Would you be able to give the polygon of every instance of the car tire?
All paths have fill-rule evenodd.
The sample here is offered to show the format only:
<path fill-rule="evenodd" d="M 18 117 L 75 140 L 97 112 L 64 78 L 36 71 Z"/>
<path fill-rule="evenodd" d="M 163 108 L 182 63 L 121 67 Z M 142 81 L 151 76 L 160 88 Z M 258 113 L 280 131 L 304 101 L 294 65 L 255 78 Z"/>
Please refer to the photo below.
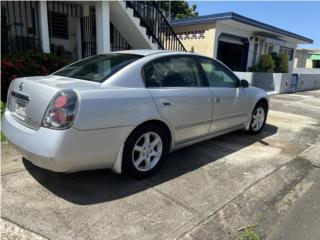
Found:
<path fill-rule="evenodd" d="M 267 112 L 268 110 L 267 105 L 263 102 L 258 102 L 255 107 L 252 113 L 250 123 L 249 128 L 247 131 L 248 134 L 253 135 L 259 134 L 263 129 L 264 128 L 267 116 Z"/>
<path fill-rule="evenodd" d="M 168 135 L 165 129 L 159 125 L 153 124 L 148 124 L 140 127 L 134 130 L 128 138 L 125 144 L 123 153 L 122 166 L 122 172 L 126 175 L 139 179 L 147 177 L 151 175 L 157 171 L 164 160 L 168 152 L 168 148 L 169 142 Z"/>

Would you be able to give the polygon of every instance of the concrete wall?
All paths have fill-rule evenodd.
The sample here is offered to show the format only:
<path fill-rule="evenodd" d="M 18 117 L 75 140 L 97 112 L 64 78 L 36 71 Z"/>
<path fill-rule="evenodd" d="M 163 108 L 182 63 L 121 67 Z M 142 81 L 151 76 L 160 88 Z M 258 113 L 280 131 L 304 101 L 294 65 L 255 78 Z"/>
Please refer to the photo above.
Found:
<path fill-rule="evenodd" d="M 296 90 L 300 91 L 303 91 L 316 89 L 320 89 L 320 74 L 299 74 L 299 78 L 298 89 Z"/>
<path fill-rule="evenodd" d="M 265 73 L 243 72 L 234 72 L 240 79 L 244 79 L 248 81 L 250 85 L 263 89 L 271 94 L 275 94 L 292 92 L 291 87 L 292 74 L 284 73 Z M 320 74 L 298 74 L 298 78 L 299 78 L 296 91 L 304 91 L 309 90 L 320 89 Z"/>
<path fill-rule="evenodd" d="M 302 74 L 319 74 L 320 76 L 320 69 L 314 68 L 294 68 L 293 71 L 293 73 Z"/>

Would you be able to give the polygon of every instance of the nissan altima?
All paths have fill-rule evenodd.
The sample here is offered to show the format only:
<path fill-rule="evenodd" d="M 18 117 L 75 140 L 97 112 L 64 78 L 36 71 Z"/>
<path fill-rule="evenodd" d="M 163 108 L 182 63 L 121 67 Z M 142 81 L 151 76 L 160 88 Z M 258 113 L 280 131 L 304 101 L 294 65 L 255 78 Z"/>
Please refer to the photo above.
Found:
<path fill-rule="evenodd" d="M 228 67 L 216 60 L 191 53 L 173 52 L 157 50 L 131 50 L 98 55 L 84 59 L 67 66 L 48 76 L 29 77 L 14 79 L 9 88 L 6 110 L 2 120 L 2 130 L 9 141 L 21 152 L 24 157 L 39 167 L 58 172 L 71 172 L 94 169 L 109 168 L 118 173 L 124 173 L 138 178 L 147 177 L 158 169 L 168 153 L 191 144 L 242 128 L 250 134 L 256 134 L 263 130 L 267 115 L 269 97 L 263 90 L 250 86 L 246 80 L 240 80 Z"/>

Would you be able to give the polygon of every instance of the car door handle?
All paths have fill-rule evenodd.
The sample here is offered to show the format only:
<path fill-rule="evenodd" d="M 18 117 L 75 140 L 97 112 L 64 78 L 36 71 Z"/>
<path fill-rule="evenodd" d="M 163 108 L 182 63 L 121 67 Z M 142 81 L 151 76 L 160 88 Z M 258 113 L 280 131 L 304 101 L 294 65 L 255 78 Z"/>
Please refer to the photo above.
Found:
<path fill-rule="evenodd" d="M 222 102 L 221 98 L 214 98 L 214 101 L 212 102 L 217 103 L 221 103 Z"/>
<path fill-rule="evenodd" d="M 159 99 L 160 105 L 163 106 L 170 106 L 171 104 L 172 103 L 168 100 L 166 99 Z"/>

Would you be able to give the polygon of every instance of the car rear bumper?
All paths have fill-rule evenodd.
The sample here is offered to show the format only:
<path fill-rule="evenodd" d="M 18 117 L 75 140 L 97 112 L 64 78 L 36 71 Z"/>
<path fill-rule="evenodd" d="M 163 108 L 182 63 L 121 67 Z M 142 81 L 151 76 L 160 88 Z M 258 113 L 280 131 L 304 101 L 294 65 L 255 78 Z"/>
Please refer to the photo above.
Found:
<path fill-rule="evenodd" d="M 11 142 L 22 155 L 24 157 L 36 165 L 42 168 L 57 172 L 71 172 L 94 169 L 107 168 L 112 168 L 120 148 L 129 134 L 133 130 L 133 126 L 83 131 L 72 128 L 65 130 L 55 130 L 42 127 L 36 130 L 27 127 L 16 121 L 12 116 L 11 112 L 6 111 L 2 120 L 2 130 L 9 142 Z"/>

